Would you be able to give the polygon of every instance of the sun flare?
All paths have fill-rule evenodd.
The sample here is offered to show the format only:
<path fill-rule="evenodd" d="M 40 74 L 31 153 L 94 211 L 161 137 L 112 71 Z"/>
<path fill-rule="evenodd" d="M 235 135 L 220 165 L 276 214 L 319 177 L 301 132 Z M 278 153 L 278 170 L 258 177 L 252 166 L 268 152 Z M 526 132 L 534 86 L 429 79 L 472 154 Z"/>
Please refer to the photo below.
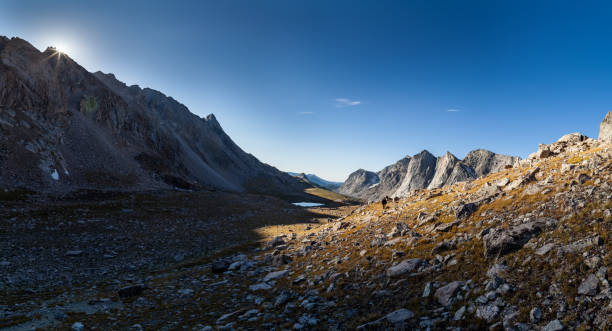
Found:
<path fill-rule="evenodd" d="M 57 52 L 59 53 L 68 54 L 70 49 L 67 44 L 63 43 L 59 43 L 54 46 L 54 47 Z"/>

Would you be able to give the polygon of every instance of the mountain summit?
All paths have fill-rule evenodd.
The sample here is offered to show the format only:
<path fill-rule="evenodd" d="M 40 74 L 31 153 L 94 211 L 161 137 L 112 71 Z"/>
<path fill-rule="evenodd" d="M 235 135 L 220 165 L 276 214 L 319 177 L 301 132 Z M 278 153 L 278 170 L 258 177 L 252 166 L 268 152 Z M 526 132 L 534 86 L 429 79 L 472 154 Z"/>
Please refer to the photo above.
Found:
<path fill-rule="evenodd" d="M 125 85 L 112 74 L 90 73 L 65 54 L 50 47 L 42 53 L 23 39 L 0 37 L 0 182 L 7 187 L 24 187 L 37 190 L 112 189 L 214 188 L 223 190 L 286 194 L 300 192 L 305 185 L 287 174 L 261 162 L 235 144 L 212 114 L 201 118 L 190 112 L 186 106 L 156 90 Z"/>

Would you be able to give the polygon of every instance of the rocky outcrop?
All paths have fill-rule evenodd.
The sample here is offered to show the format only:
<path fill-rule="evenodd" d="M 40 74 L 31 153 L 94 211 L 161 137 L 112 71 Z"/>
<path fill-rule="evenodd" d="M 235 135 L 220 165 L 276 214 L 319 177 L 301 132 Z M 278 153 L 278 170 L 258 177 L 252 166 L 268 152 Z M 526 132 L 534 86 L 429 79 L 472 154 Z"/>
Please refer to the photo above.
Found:
<path fill-rule="evenodd" d="M 519 161 L 519 157 L 493 153 L 493 152 L 483 149 L 478 149 L 468 153 L 463 160 L 463 163 L 474 170 L 476 177 L 479 177 L 502 170 L 506 166 L 513 165 Z"/>
<path fill-rule="evenodd" d="M 600 125 L 600 129 L 599 133 L 598 140 L 608 142 L 612 142 L 612 111 L 611 111 L 609 112 L 608 112 L 604 119 L 601 123 Z"/>
<path fill-rule="evenodd" d="M 437 158 L 425 150 L 412 157 L 408 156 L 376 173 L 371 172 L 361 169 L 351 174 L 339 190 L 340 193 L 370 201 L 377 201 L 386 196 L 405 196 L 418 189 L 434 189 L 459 182 L 472 180 L 484 175 L 502 170 L 506 166 L 511 166 L 517 163 L 521 158 L 498 154 L 486 150 L 480 149 L 469 152 L 464 160 L 459 159 L 449 152 Z M 365 176 L 367 172 L 367 182 Z"/>
<path fill-rule="evenodd" d="M 428 186 L 429 189 L 442 187 L 448 183 L 453 183 L 472 179 L 476 177 L 475 171 L 464 164 L 450 152 L 447 152 L 444 156 L 438 157 L 434 176 Z"/>
<path fill-rule="evenodd" d="M 435 175 L 437 159 L 432 154 L 425 150 L 413 157 L 407 169 L 404 179 L 393 195 L 396 196 L 403 196 L 413 190 L 427 187 Z"/>
<path fill-rule="evenodd" d="M 351 174 L 338 190 L 339 193 L 363 199 L 367 197 L 367 192 L 375 187 L 379 184 L 380 180 L 377 174 L 373 172 L 364 170 L 365 169 L 359 169 Z"/>
<path fill-rule="evenodd" d="M 0 183 L 3 187 L 24 187 L 36 190 L 109 189 L 160 189 L 177 187 L 187 189 L 210 188 L 226 190 L 286 194 L 301 192 L 307 185 L 272 167 L 263 163 L 244 151 L 227 136 L 213 114 L 200 118 L 176 100 L 152 89 L 126 85 L 115 78 L 113 74 L 90 73 L 66 55 L 51 48 L 42 53 L 23 39 L 1 37 L 0 42 Z"/>
<path fill-rule="evenodd" d="M 597 141 L 577 132 L 564 135 L 558 141 L 551 144 L 540 144 L 537 151 L 529 155 L 528 160 L 539 160 L 559 155 L 565 153 L 573 153 L 587 150 L 594 147 L 599 143 Z"/>

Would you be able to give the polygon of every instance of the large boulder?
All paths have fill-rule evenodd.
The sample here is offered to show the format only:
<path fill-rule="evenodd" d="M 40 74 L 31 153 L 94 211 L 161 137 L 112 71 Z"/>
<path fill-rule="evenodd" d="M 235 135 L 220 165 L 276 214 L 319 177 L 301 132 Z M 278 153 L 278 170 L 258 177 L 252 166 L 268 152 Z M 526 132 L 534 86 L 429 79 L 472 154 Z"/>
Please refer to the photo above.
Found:
<path fill-rule="evenodd" d="M 437 289 L 434 296 L 439 303 L 444 306 L 448 306 L 452 301 L 452 299 L 464 284 L 464 281 L 454 281 L 446 285 Z"/>
<path fill-rule="evenodd" d="M 420 259 L 416 258 L 414 259 L 405 260 L 391 267 L 387 271 L 387 275 L 390 277 L 395 277 L 411 272 L 415 270 L 424 262 Z"/>
<path fill-rule="evenodd" d="M 612 111 L 611 111 L 609 112 L 608 112 L 604 119 L 601 123 L 600 125 L 600 129 L 599 133 L 598 140 L 603 141 L 612 142 Z"/>
<path fill-rule="evenodd" d="M 483 236 L 483 240 L 485 252 L 485 257 L 502 256 L 513 252 L 523 247 L 532 237 L 536 236 L 546 228 L 555 224 L 556 224 L 556 221 L 551 219 L 537 219 L 537 220 L 520 224 L 509 228 L 504 229 L 498 228 L 489 232 Z"/>

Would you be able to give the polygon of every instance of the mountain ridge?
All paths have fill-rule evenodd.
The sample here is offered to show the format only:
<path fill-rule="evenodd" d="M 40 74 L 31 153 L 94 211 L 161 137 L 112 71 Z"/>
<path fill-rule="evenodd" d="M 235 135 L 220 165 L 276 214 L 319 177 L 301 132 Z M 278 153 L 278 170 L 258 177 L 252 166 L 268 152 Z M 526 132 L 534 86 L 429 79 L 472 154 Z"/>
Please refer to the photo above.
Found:
<path fill-rule="evenodd" d="M 352 173 L 338 190 L 339 193 L 369 201 L 379 200 L 386 196 L 395 197 L 401 197 L 409 195 L 414 190 L 427 188 L 432 189 L 462 181 L 472 180 L 492 172 L 498 171 L 504 167 L 512 165 L 519 161 L 519 157 L 498 154 L 482 149 L 477 149 L 469 152 L 462 161 L 449 152 L 441 156 L 436 157 L 426 150 L 412 156 L 407 156 L 377 172 L 360 169 Z"/>
<path fill-rule="evenodd" d="M 166 189 L 175 187 L 189 189 L 218 189 L 231 191 L 282 194 L 299 194 L 307 186 L 275 168 L 261 162 L 252 155 L 245 152 L 228 137 L 213 114 L 202 118 L 190 112 L 186 106 L 156 90 L 135 85 L 129 86 L 115 78 L 115 74 L 91 73 L 67 56 L 49 47 L 42 53 L 23 39 L 0 37 L 0 125 L 3 134 L 0 140 L 0 165 L 0 180 L 6 187 L 22 187 L 41 190 L 106 189 Z"/>

